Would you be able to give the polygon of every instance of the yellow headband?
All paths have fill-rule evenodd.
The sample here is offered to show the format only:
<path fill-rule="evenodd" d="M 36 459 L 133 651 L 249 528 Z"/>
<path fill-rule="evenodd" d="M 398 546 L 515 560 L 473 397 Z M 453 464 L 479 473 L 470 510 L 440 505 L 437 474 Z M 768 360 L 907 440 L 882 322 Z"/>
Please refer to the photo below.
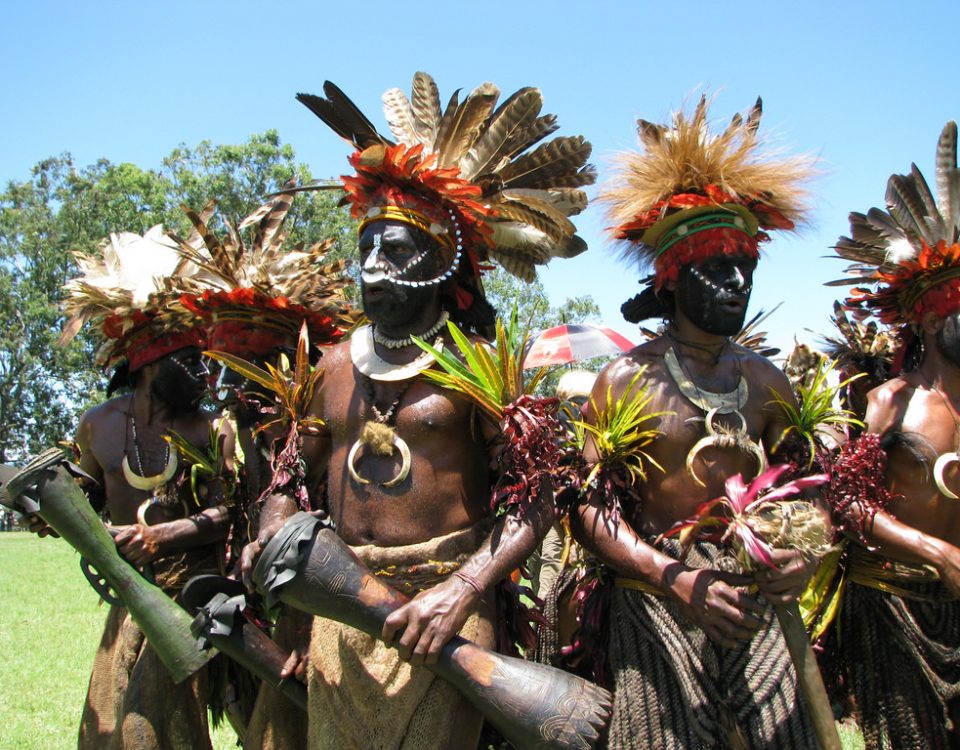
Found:
<path fill-rule="evenodd" d="M 456 253 L 456 244 L 450 232 L 444 227 L 423 214 L 407 207 L 388 205 L 374 208 L 379 212 L 371 216 L 373 209 L 368 213 L 367 217 L 359 224 L 358 235 L 362 233 L 369 224 L 378 221 L 396 221 L 407 224 L 427 233 L 433 237 L 442 245 L 452 252 Z M 444 230 L 438 232 L 437 228 Z"/>

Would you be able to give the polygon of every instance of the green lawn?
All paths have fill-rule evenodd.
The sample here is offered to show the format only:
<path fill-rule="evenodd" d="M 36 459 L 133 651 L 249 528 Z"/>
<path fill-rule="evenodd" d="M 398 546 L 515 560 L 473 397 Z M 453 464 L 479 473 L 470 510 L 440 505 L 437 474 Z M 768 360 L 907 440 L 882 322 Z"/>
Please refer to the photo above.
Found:
<path fill-rule="evenodd" d="M 79 568 L 79 555 L 60 539 L 40 539 L 29 533 L 0 533 L 0 694 L 0 750 L 68 750 L 76 747 L 76 735 L 92 662 L 106 615 L 105 606 L 98 606 L 98 596 L 87 583 Z M 235 747 L 236 736 L 229 727 L 221 727 L 214 734 L 215 750 L 228 750 Z"/>

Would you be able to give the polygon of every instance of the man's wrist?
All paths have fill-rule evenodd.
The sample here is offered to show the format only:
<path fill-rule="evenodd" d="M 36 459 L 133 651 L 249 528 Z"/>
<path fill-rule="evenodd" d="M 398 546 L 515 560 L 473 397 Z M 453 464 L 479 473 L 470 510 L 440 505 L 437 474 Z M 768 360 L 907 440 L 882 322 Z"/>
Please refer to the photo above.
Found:
<path fill-rule="evenodd" d="M 480 580 L 468 572 L 462 570 L 458 570 L 454 572 L 453 576 L 464 583 L 478 596 L 482 596 L 485 590 L 485 587 Z"/>
<path fill-rule="evenodd" d="M 948 560 L 955 548 L 948 543 L 936 537 L 920 533 L 918 533 L 919 538 L 917 547 L 921 552 L 921 556 L 940 572 L 947 565 Z"/>

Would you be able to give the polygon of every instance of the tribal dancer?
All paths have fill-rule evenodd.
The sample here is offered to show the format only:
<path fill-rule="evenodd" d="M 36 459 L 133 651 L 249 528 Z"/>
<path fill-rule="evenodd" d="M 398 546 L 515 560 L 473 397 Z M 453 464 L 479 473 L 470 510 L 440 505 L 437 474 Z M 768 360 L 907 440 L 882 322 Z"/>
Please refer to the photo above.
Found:
<path fill-rule="evenodd" d="M 940 134 L 936 159 L 936 197 L 915 165 L 908 175 L 891 175 L 887 188 L 887 209 L 850 214 L 851 237 L 842 237 L 835 248 L 840 257 L 854 261 L 851 281 L 872 286 L 854 289 L 847 306 L 875 313 L 883 323 L 900 327 L 904 350 L 910 349 L 917 366 L 870 392 L 866 414 L 867 432 L 839 458 L 844 480 L 838 505 L 852 540 L 839 627 L 840 652 L 868 748 L 960 748 L 960 516 L 957 448 L 960 437 L 960 176 L 956 161 L 957 125 L 950 121 Z M 882 488 L 885 459 L 886 492 Z"/>
<path fill-rule="evenodd" d="M 326 475 L 326 504 L 339 534 L 371 569 L 413 599 L 388 617 L 383 634 L 384 643 L 330 620 L 315 618 L 309 661 L 310 748 L 476 748 L 482 719 L 448 684 L 417 665 L 435 661 L 444 644 L 457 633 L 488 647 L 494 644 L 494 587 L 524 561 L 554 519 L 551 497 L 531 497 L 523 508 L 492 517 L 490 469 L 502 447 L 499 426 L 489 423 L 471 402 L 420 377 L 435 361 L 411 340 L 413 334 L 437 347 L 451 347 L 448 318 L 469 332 L 484 334 L 493 329 L 494 312 L 482 293 L 481 270 L 492 259 L 526 281 L 535 279 L 535 266 L 556 257 L 570 257 L 586 249 L 568 218 L 587 204 L 580 186 L 593 182 L 593 168 L 584 165 L 591 148 L 581 137 L 559 137 L 528 151 L 556 128 L 554 115 L 540 115 L 542 100 L 538 89 L 522 88 L 496 109 L 499 90 L 485 83 L 459 103 L 456 93 L 444 112 L 432 77 L 416 73 L 411 101 L 397 88 L 384 95 L 386 115 L 397 143 L 382 137 L 344 94 L 328 81 L 324 97 L 300 94 L 299 99 L 358 150 L 349 159 L 356 173 L 343 178 L 349 204 L 358 220 L 363 308 L 371 323 L 323 355 L 324 378 L 311 412 L 326 423 L 319 438 L 305 447 L 308 466 Z M 258 542 L 249 548 L 245 566 L 297 508 L 294 499 L 278 494 L 266 500 Z"/>
<path fill-rule="evenodd" d="M 228 427 L 220 431 L 216 414 L 198 408 L 207 386 L 208 372 L 199 352 L 203 337 L 195 316 L 176 305 L 168 285 L 179 259 L 170 239 L 162 236 L 159 225 L 143 237 L 127 233 L 111 236 L 101 258 L 77 255 L 82 275 L 67 284 L 65 340 L 74 335 L 83 323 L 92 322 L 103 341 L 97 360 L 115 371 L 110 389 L 127 384 L 132 389 L 88 410 L 81 418 L 77 436 L 81 467 L 101 483 L 102 497 L 90 499 L 102 507 L 115 531 L 119 552 L 134 565 L 150 570 L 158 585 L 173 597 L 191 575 L 218 571 L 231 519 L 225 494 L 231 483 L 220 480 L 232 474 L 233 435 Z M 77 745 L 82 749 L 193 750 L 210 747 L 207 723 L 206 668 L 176 686 L 123 606 L 111 606 L 92 672 Z M 167 437 L 197 446 L 211 458 L 209 480 L 193 486 L 190 468 Z"/>
<path fill-rule="evenodd" d="M 295 194 L 281 191 L 220 238 L 208 228 L 214 205 L 201 213 L 187 212 L 196 230 L 189 241 L 179 243 L 180 254 L 191 264 L 181 283 L 183 305 L 206 320 L 208 349 L 228 353 L 262 367 L 268 363 L 276 367 L 281 353 L 293 361 L 300 331 L 305 324 L 315 361 L 321 349 L 336 343 L 360 316 L 347 303 L 343 289 L 353 282 L 345 275 L 343 261 L 324 261 L 331 242 L 317 243 L 307 248 L 285 246 L 283 226 Z M 309 509 L 300 456 L 283 466 L 286 436 L 258 426 L 274 418 L 276 410 L 270 394 L 257 394 L 257 386 L 224 366 L 217 381 L 216 397 L 236 419 L 243 509 L 247 530 L 257 528 L 261 497 L 278 489 L 270 484 L 285 481 L 284 488 L 300 500 L 301 507 Z M 246 750 L 304 747 L 307 736 L 307 715 L 270 684 L 263 683 L 241 739 Z M 279 615 L 271 638 L 291 656 L 284 677 L 289 677 L 298 665 L 302 669 L 296 677 L 305 681 L 301 656 L 307 653 L 312 617 L 291 608 Z M 257 535 L 252 530 L 236 539 L 244 544 Z M 252 234 L 248 242 L 243 241 L 245 231 Z"/>
<path fill-rule="evenodd" d="M 724 481 L 740 472 L 746 482 L 766 469 L 769 448 L 780 438 L 785 422 L 771 395 L 795 402 L 785 375 L 765 358 L 731 340 L 742 328 L 764 229 L 791 229 L 802 216 L 800 184 L 811 172 L 808 159 L 761 160 L 756 132 L 761 114 L 760 103 L 718 135 L 709 133 L 705 98 L 691 115 L 676 113 L 671 127 L 638 121 L 644 152 L 623 155 L 618 180 L 600 192 L 627 256 L 654 267 L 645 290 L 622 307 L 631 323 L 658 315 L 665 319 L 664 333 L 615 361 L 602 372 L 585 413 L 593 424 L 618 401 L 639 396 L 651 398 L 645 410 L 659 416 L 656 436 L 645 449 L 651 467 L 636 482 L 609 493 L 591 491 L 573 520 L 581 542 L 613 572 L 606 619 L 607 671 L 615 692 L 609 747 L 695 748 L 699 747 L 810 748 L 815 741 L 771 604 L 794 600 L 812 571 L 797 550 L 773 550 L 775 568 L 747 576 L 720 570 L 720 548 L 707 542 L 696 542 L 684 560 L 679 542 L 660 537 L 706 501 L 725 494 Z M 600 460 L 598 442 L 588 440 L 584 455 L 589 463 Z M 750 593 L 746 586 L 758 584 L 760 595 Z"/>

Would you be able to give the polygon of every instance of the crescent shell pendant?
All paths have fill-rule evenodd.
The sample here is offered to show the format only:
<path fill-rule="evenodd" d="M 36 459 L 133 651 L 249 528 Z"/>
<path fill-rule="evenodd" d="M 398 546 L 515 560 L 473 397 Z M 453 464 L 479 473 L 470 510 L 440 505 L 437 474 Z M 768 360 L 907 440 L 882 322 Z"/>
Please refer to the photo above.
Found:
<path fill-rule="evenodd" d="M 960 499 L 953 491 L 946 487 L 943 475 L 945 470 L 951 463 L 960 462 L 960 455 L 956 452 L 949 452 L 940 455 L 936 460 L 933 471 L 934 479 L 937 488 L 941 494 L 950 499 Z"/>
<path fill-rule="evenodd" d="M 409 448 L 405 441 L 394 433 L 393 438 L 393 446 L 401 456 L 402 462 L 399 472 L 390 480 L 380 484 L 385 487 L 393 487 L 398 485 L 408 477 L 411 469 L 411 456 Z M 359 484 L 369 484 L 369 480 L 360 476 L 355 467 L 355 461 L 363 442 L 358 439 L 351 448 L 347 460 L 347 467 L 350 477 Z"/>
<path fill-rule="evenodd" d="M 172 479 L 178 469 L 178 455 L 175 450 L 170 450 L 168 456 L 166 465 L 161 473 L 151 476 L 140 476 L 133 471 L 129 464 L 128 457 L 124 455 L 121 466 L 123 475 L 127 483 L 133 488 L 144 491 L 152 491 L 164 485 Z"/>
<path fill-rule="evenodd" d="M 693 466 L 696 456 L 705 448 L 712 445 L 722 446 L 722 441 L 729 435 L 717 433 L 713 425 L 713 419 L 721 412 L 719 408 L 713 408 L 707 412 L 705 419 L 706 435 L 695 444 L 688 453 L 686 460 L 686 470 L 700 486 L 705 487 L 706 485 L 697 474 Z M 757 475 L 766 470 L 767 466 L 766 456 L 758 444 L 751 439 L 744 443 L 738 443 L 741 449 L 753 456 L 757 464 Z M 740 423 L 739 427 L 733 435 L 746 435 L 746 419 L 737 409 L 724 413 L 738 416 Z"/>

